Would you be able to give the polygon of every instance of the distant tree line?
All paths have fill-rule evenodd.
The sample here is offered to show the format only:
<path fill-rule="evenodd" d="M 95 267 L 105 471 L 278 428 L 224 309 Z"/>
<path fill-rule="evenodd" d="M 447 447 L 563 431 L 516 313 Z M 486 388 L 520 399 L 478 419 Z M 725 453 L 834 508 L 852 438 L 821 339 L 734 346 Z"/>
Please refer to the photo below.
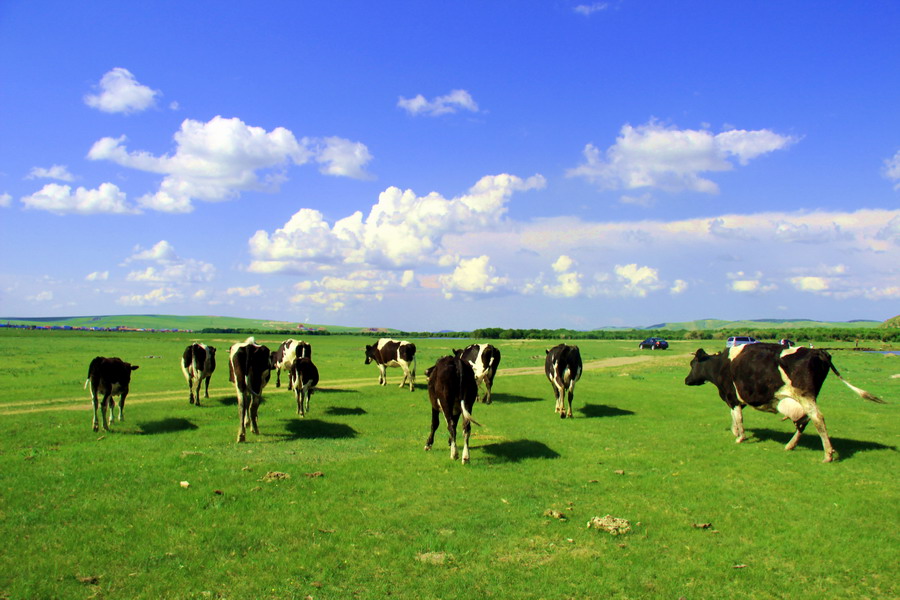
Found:
<path fill-rule="evenodd" d="M 333 335 L 362 335 L 375 338 L 386 337 L 440 338 L 506 340 L 540 339 L 547 340 L 622 340 L 633 339 L 639 341 L 649 337 L 659 337 L 669 340 L 726 340 L 729 336 L 737 334 L 751 336 L 761 341 L 788 339 L 801 343 L 806 340 L 854 342 L 871 342 L 900 343 L 900 328 L 879 328 L 766 328 L 736 331 L 730 330 L 641 329 L 621 330 L 598 330 L 584 331 L 565 329 L 534 329 L 480 328 L 470 331 L 444 331 L 438 332 L 416 331 L 402 331 L 389 333 L 373 331 L 346 331 L 336 332 L 324 330 L 265 330 L 230 328 L 203 328 L 199 333 L 211 334 L 248 335 L 322 336 Z"/>

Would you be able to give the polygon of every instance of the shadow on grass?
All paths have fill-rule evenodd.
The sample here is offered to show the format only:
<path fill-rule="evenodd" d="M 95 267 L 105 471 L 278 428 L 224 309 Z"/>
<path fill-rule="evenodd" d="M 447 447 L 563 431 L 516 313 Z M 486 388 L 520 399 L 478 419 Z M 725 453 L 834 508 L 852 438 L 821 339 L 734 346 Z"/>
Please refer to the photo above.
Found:
<path fill-rule="evenodd" d="M 339 407 L 335 407 L 333 406 L 328 408 L 324 413 L 328 415 L 339 416 L 356 416 L 363 415 L 367 414 L 367 411 L 360 407 L 351 408 Z"/>
<path fill-rule="evenodd" d="M 516 403 L 539 402 L 545 399 L 540 397 L 531 397 L 521 396 L 499 393 L 492 393 L 491 397 L 492 403 Z"/>
<path fill-rule="evenodd" d="M 237 406 L 238 402 L 236 396 L 229 396 L 225 397 L 218 398 L 219 403 L 224 406 Z"/>
<path fill-rule="evenodd" d="M 876 442 L 829 436 L 837 455 L 838 459 L 845 459 L 849 458 L 858 452 L 881 450 L 897 451 L 897 447 Z M 755 438 L 761 441 L 773 441 L 785 446 L 793 435 L 794 431 L 786 432 L 764 428 L 750 430 Z M 813 427 L 808 426 L 797 446 L 813 450 L 822 451 L 822 444 L 821 439 Z"/>
<path fill-rule="evenodd" d="M 302 419 L 298 418 L 285 421 L 289 439 L 345 439 L 357 437 L 358 432 L 350 426 L 344 424 L 327 422 L 316 419 Z"/>
<path fill-rule="evenodd" d="M 315 387 L 315 394 L 346 393 L 350 393 L 359 394 L 361 391 L 354 389 L 347 389 L 331 387 Z"/>
<path fill-rule="evenodd" d="M 487 444 L 479 447 L 483 451 L 499 460 L 499 462 L 520 462 L 526 459 L 553 459 L 561 457 L 558 453 L 541 442 L 530 440 L 517 440 L 511 441 Z"/>
<path fill-rule="evenodd" d="M 188 420 L 181 418 L 167 418 L 162 420 L 142 423 L 138 423 L 141 435 L 151 435 L 184 431 L 195 430 L 199 427 Z"/>
<path fill-rule="evenodd" d="M 632 411 L 611 406 L 596 404 L 586 404 L 582 407 L 576 410 L 588 418 L 594 418 L 613 417 L 633 415 L 636 414 Z"/>

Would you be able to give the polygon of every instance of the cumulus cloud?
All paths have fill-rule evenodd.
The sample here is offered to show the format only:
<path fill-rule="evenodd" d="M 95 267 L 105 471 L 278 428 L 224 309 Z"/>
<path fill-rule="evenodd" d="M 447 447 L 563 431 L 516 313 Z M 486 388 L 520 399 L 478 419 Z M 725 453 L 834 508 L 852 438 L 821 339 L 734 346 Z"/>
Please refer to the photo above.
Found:
<path fill-rule="evenodd" d="M 344 273 L 340 275 L 327 275 L 317 280 L 305 280 L 294 285 L 295 294 L 289 299 L 291 303 L 303 307 L 308 305 L 317 306 L 329 312 L 341 311 L 349 302 L 374 301 L 381 301 L 389 290 L 409 286 L 413 273 L 408 270 L 401 273 L 371 269 L 362 269 Z"/>
<path fill-rule="evenodd" d="M 40 190 L 34 194 L 20 199 L 26 209 L 43 210 L 58 214 L 136 214 L 141 212 L 126 202 L 126 195 L 113 183 L 103 183 L 96 189 L 87 189 L 79 186 L 73 193 L 71 186 L 51 183 L 46 185 Z"/>
<path fill-rule="evenodd" d="M 32 296 L 28 296 L 27 300 L 34 302 L 48 302 L 54 300 L 54 295 L 52 291 L 42 291 Z"/>
<path fill-rule="evenodd" d="M 85 281 L 104 281 L 108 280 L 109 276 L 109 271 L 97 271 L 90 273 L 85 277 Z"/>
<path fill-rule="evenodd" d="M 703 174 L 733 170 L 735 160 L 742 166 L 754 158 L 787 147 L 797 140 L 793 137 L 780 135 L 768 130 L 731 130 L 716 134 L 706 130 L 681 130 L 652 121 L 636 127 L 624 125 L 615 143 L 604 152 L 591 143 L 583 149 L 584 163 L 567 171 L 568 177 L 581 177 L 606 189 L 631 189 L 654 188 L 671 192 L 690 191 L 713 194 L 718 192 L 718 185 Z"/>
<path fill-rule="evenodd" d="M 461 259 L 450 275 L 442 275 L 439 279 L 442 285 L 445 298 L 452 298 L 455 292 L 470 296 L 475 295 L 490 294 L 506 287 L 509 282 L 508 278 L 497 276 L 495 268 L 490 265 L 490 259 L 486 254 L 478 257 L 467 259 Z"/>
<path fill-rule="evenodd" d="M 134 254 L 125 261 L 126 264 L 136 261 L 150 262 L 154 263 L 141 270 L 131 271 L 126 277 L 126 281 L 157 283 L 190 283 L 207 282 L 214 279 L 216 271 L 214 265 L 199 260 L 181 258 L 176 253 L 174 247 L 165 240 L 162 240 L 149 249 L 137 248 Z"/>
<path fill-rule="evenodd" d="M 673 283 L 669 290 L 670 294 L 674 295 L 678 295 L 686 292 L 689 286 L 688 282 L 684 280 L 680 279 L 676 279 Z"/>
<path fill-rule="evenodd" d="M 455 113 L 462 110 L 478 113 L 479 107 L 470 94 L 464 90 L 459 89 L 451 91 L 448 95 L 435 97 L 430 101 L 420 94 L 412 98 L 399 97 L 397 106 L 405 110 L 411 115 L 439 116 L 439 115 Z"/>
<path fill-rule="evenodd" d="M 572 258 L 566 255 L 561 255 L 557 259 L 551 266 L 556 274 L 556 281 L 554 285 L 544 285 L 542 289 L 545 294 L 552 297 L 572 298 L 578 296 L 582 293 L 582 283 L 581 285 L 582 274 L 572 270 L 575 263 Z"/>
<path fill-rule="evenodd" d="M 216 202 L 231 199 L 248 190 L 268 191 L 277 190 L 289 165 L 302 165 L 314 160 L 320 163 L 322 172 L 330 175 L 367 178 L 364 167 L 372 159 L 365 145 L 336 137 L 322 139 L 304 138 L 298 140 L 290 130 L 279 126 L 269 132 L 259 127 L 249 126 L 239 119 L 216 116 L 207 123 L 186 119 L 174 136 L 176 147 L 174 154 L 158 156 L 142 151 L 129 151 L 125 145 L 126 137 L 106 137 L 95 142 L 88 154 L 90 160 L 108 160 L 123 166 L 164 176 L 158 191 L 140 197 L 138 203 L 147 208 L 164 212 L 183 213 L 193 210 L 193 200 Z"/>
<path fill-rule="evenodd" d="M 2 193 L 0 196 L 0 207 L 5 208 L 11 206 L 12 202 L 12 196 L 8 193 Z"/>
<path fill-rule="evenodd" d="M 506 204 L 513 193 L 543 187 L 546 181 L 539 175 L 526 179 L 504 174 L 483 177 L 466 194 L 448 199 L 434 192 L 425 196 L 417 196 L 413 191 L 390 187 L 380 194 L 377 202 L 366 217 L 359 211 L 334 223 L 331 227 L 319 211 L 305 208 L 300 210 L 282 227 L 270 234 L 260 229 L 250 240 L 250 253 L 254 259 L 249 268 L 252 272 L 306 272 L 324 266 L 340 264 L 373 266 L 394 269 L 407 268 L 423 263 L 437 263 L 448 254 L 441 246 L 445 235 L 493 228 L 500 223 L 507 210 Z"/>
<path fill-rule="evenodd" d="M 642 297 L 663 287 L 659 279 L 658 273 L 657 269 L 646 266 L 641 266 L 634 263 L 625 265 L 616 265 L 614 271 L 618 281 L 622 284 L 621 291 L 624 295 Z"/>
<path fill-rule="evenodd" d="M 740 293 L 765 293 L 773 291 L 777 289 L 777 285 L 773 284 L 766 284 L 762 281 L 763 275 L 760 271 L 753 274 L 749 274 L 742 271 L 732 273 L 728 273 L 727 276 L 731 281 L 728 287 L 732 291 Z"/>
<path fill-rule="evenodd" d="M 85 95 L 84 100 L 87 105 L 104 112 L 129 114 L 143 111 L 154 106 L 157 98 L 162 93 L 139 83 L 128 69 L 117 67 L 103 75 L 98 86 L 98 93 Z"/>
<path fill-rule="evenodd" d="M 67 166 L 63 165 L 53 165 L 49 168 L 33 167 L 26 178 L 27 179 L 36 179 L 41 178 L 54 179 L 62 181 L 71 182 L 75 180 L 75 177 L 68 170 Z"/>
<path fill-rule="evenodd" d="M 231 296 L 248 297 L 262 296 L 262 291 L 259 284 L 251 286 L 245 287 L 232 287 L 227 289 L 226 294 Z"/>

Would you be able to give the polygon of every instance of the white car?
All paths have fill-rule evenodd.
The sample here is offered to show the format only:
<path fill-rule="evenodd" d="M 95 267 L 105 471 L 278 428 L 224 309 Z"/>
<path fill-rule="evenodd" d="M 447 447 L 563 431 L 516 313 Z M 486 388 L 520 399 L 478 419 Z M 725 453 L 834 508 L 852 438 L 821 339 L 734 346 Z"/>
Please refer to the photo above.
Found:
<path fill-rule="evenodd" d="M 727 348 L 749 344 L 759 343 L 755 338 L 747 336 L 732 336 L 727 339 L 726 346 Z"/>

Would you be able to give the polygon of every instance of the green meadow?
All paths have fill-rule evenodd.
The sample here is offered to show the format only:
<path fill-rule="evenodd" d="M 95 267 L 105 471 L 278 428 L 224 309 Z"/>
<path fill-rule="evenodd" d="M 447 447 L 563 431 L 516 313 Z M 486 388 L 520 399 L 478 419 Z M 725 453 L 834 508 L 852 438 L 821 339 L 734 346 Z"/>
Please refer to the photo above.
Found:
<path fill-rule="evenodd" d="M 429 453 L 423 450 L 430 419 L 424 370 L 441 356 L 473 340 L 418 339 L 417 390 L 399 389 L 400 369 L 388 369 L 388 386 L 377 386 L 377 368 L 364 364 L 363 347 L 374 338 L 346 335 L 308 337 L 321 378 L 306 419 L 297 418 L 294 396 L 272 378 L 259 413 L 260 433 L 237 445 L 237 398 L 228 382 L 227 349 L 240 336 L 0 330 L 0 536 L 0 598 L 231 598 L 415 598 L 419 599 L 718 598 L 896 598 L 900 535 L 898 468 L 900 357 L 835 348 L 831 354 L 843 377 L 889 402 L 867 404 L 830 375 L 819 397 L 838 460 L 824 465 L 820 437 L 810 427 L 794 452 L 783 451 L 793 427 L 774 415 L 745 410 L 746 443 L 734 444 L 728 410 L 711 385 L 691 389 L 683 384 L 692 352 L 701 345 L 709 352 L 721 350 L 721 341 L 673 341 L 668 351 L 638 351 L 637 340 L 578 341 L 586 369 L 575 390 L 574 419 L 559 419 L 543 369 L 544 353 L 555 342 L 522 340 L 494 342 L 503 353 L 491 405 L 475 405 L 470 465 L 450 460 L 443 424 Z M 95 355 L 117 356 L 136 365 L 123 421 L 94 434 L 85 382 L 88 364 Z M 196 339 L 218 347 L 218 368 L 202 406 L 192 406 L 178 362 L 186 344 Z M 593 516 L 627 519 L 631 530 L 617 535 L 586 527 Z M 256 340 L 274 348 L 283 338 L 261 333 Z"/>

